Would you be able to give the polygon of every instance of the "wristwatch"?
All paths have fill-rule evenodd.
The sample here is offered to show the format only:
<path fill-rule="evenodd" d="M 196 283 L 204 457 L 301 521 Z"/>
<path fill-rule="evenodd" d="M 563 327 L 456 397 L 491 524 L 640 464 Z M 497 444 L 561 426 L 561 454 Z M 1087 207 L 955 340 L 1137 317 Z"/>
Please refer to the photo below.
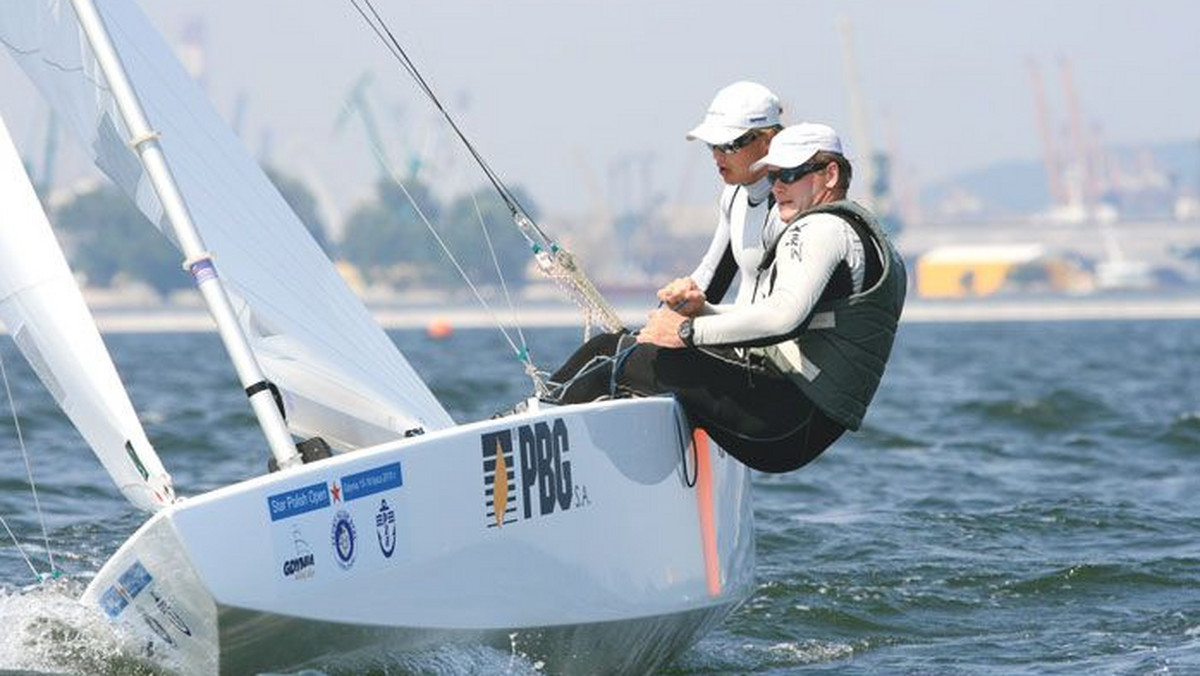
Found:
<path fill-rule="evenodd" d="M 679 325 L 677 334 L 686 347 L 694 347 L 693 336 L 693 318 L 688 317 Z"/>

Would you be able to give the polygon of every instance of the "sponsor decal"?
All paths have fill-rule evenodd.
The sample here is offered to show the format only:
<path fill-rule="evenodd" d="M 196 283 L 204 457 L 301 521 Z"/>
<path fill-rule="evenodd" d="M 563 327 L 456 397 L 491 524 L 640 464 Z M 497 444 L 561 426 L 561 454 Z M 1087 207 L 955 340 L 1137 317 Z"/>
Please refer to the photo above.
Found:
<path fill-rule="evenodd" d="M 331 542 L 334 552 L 336 561 L 341 568 L 348 570 L 353 566 L 357 556 L 357 534 L 351 515 L 345 510 L 339 510 L 334 517 L 331 532 Z"/>
<path fill-rule="evenodd" d="M 195 281 L 198 286 L 208 281 L 217 279 L 217 273 L 211 259 L 206 258 L 193 263 L 190 267 L 190 271 Z"/>
<path fill-rule="evenodd" d="M 140 608 L 138 608 L 139 613 L 147 626 L 159 637 L 172 648 L 178 648 L 177 643 L 164 626 L 155 618 L 148 614 Z"/>
<path fill-rule="evenodd" d="M 398 462 L 342 477 L 340 481 L 343 499 L 347 502 L 360 498 L 369 496 L 389 489 L 398 488 L 402 485 L 401 467 Z"/>
<path fill-rule="evenodd" d="M 127 454 L 141 477 L 145 481 L 149 481 L 149 473 L 134 448 L 131 441 L 126 441 L 125 448 Z"/>
<path fill-rule="evenodd" d="M 789 230 L 788 238 L 783 245 L 787 250 L 792 260 L 800 261 L 804 258 L 802 252 L 803 244 L 798 229 Z"/>
<path fill-rule="evenodd" d="M 116 583 L 108 588 L 101 598 L 100 605 L 109 617 L 115 619 L 133 600 L 137 595 L 153 582 L 153 578 L 138 559 L 120 575 Z"/>
<path fill-rule="evenodd" d="M 110 586 L 101 597 L 100 602 L 101 608 L 107 616 L 113 619 L 119 616 L 128 604 L 127 598 L 113 586 Z"/>
<path fill-rule="evenodd" d="M 330 506 L 330 494 L 325 483 L 321 482 L 273 495 L 267 497 L 267 502 L 272 522 L 288 518 Z"/>
<path fill-rule="evenodd" d="M 166 598 L 161 596 L 156 591 L 151 590 L 150 594 L 154 601 L 156 607 L 163 616 L 167 619 L 169 623 L 186 636 L 192 636 L 190 628 L 181 615 Z"/>
<path fill-rule="evenodd" d="M 517 521 L 515 470 L 511 429 L 498 432 L 485 434 L 481 437 L 484 477 L 486 516 L 487 527 L 498 527 Z"/>
<path fill-rule="evenodd" d="M 394 510 L 390 508 L 385 500 L 381 500 L 380 507 L 375 516 L 376 533 L 381 553 L 387 558 L 391 558 L 395 550 L 396 542 L 396 522 Z"/>
<path fill-rule="evenodd" d="M 282 584 L 315 579 L 319 567 L 325 577 L 334 567 L 322 552 L 323 534 L 319 540 L 312 540 L 313 533 L 323 533 L 327 523 L 334 564 L 344 570 L 381 565 L 394 556 L 399 544 L 397 509 L 399 497 L 395 491 L 404 485 L 401 462 L 393 461 L 378 466 L 269 495 L 267 505 L 272 524 L 271 533 L 274 554 L 275 578 Z M 374 520 L 376 537 L 382 556 L 376 557 L 368 544 L 365 558 L 359 554 L 363 547 L 357 525 L 368 524 L 363 536 L 370 540 L 370 524 Z"/>
<path fill-rule="evenodd" d="M 499 527 L 523 519 L 527 520 L 589 504 L 586 487 L 574 484 L 572 478 L 569 433 L 564 419 L 557 418 L 550 422 L 539 422 L 481 436 L 483 460 L 487 527 Z"/>
<path fill-rule="evenodd" d="M 298 527 L 292 529 L 292 537 L 295 548 L 295 556 L 284 561 L 282 571 L 285 579 L 300 580 L 311 579 L 315 574 L 315 558 L 310 546 L 302 536 L 301 532 Z"/>

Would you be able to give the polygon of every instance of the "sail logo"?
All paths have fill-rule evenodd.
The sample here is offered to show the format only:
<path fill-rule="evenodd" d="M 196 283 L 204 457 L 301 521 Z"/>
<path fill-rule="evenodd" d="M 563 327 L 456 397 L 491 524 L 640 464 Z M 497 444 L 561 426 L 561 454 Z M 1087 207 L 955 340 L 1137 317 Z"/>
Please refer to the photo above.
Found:
<path fill-rule="evenodd" d="M 357 556 L 357 532 L 350 514 L 344 510 L 339 510 L 334 517 L 331 530 L 331 542 L 337 563 L 343 570 L 348 570 L 353 566 Z"/>
<path fill-rule="evenodd" d="M 395 551 L 396 543 L 396 526 L 395 511 L 388 506 L 386 500 L 381 500 L 381 505 L 375 516 L 377 538 L 381 553 L 387 558 L 391 558 Z"/>
<path fill-rule="evenodd" d="M 559 417 L 551 422 L 543 421 L 481 436 L 487 527 L 498 527 L 523 519 L 547 516 L 557 511 L 565 511 L 581 504 L 575 498 L 584 489 L 573 484 L 571 467 L 569 431 L 564 420 Z"/>
<path fill-rule="evenodd" d="M 292 537 L 295 549 L 295 556 L 284 561 L 282 568 L 282 573 L 286 579 L 299 580 L 311 579 L 315 574 L 315 557 L 309 544 L 302 536 L 299 528 L 293 528 Z"/>

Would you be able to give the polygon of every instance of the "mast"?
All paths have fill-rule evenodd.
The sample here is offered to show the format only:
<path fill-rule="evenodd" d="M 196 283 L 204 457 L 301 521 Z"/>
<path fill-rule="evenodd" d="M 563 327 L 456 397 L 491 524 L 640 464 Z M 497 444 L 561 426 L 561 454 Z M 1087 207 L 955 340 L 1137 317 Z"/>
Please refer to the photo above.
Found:
<path fill-rule="evenodd" d="M 218 276 L 212 254 L 208 252 L 196 228 L 159 144 L 159 134 L 151 128 L 104 24 L 92 0 L 71 0 L 81 27 L 103 73 L 110 86 L 120 114 L 132 137 L 128 143 L 141 160 L 185 257 L 184 267 L 192 276 L 208 308 L 269 445 L 271 452 L 280 468 L 296 465 L 301 460 L 268 384 L 239 325 L 231 303 Z"/>

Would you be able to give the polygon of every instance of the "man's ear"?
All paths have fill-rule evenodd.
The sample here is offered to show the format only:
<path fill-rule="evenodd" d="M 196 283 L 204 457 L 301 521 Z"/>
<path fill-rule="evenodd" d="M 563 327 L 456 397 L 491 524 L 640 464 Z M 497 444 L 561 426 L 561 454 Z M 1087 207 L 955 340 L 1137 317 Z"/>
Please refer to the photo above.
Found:
<path fill-rule="evenodd" d="M 837 187 L 840 179 L 840 166 L 835 162 L 830 162 L 826 169 L 826 174 L 827 178 L 823 186 L 828 189 L 833 189 Z"/>

